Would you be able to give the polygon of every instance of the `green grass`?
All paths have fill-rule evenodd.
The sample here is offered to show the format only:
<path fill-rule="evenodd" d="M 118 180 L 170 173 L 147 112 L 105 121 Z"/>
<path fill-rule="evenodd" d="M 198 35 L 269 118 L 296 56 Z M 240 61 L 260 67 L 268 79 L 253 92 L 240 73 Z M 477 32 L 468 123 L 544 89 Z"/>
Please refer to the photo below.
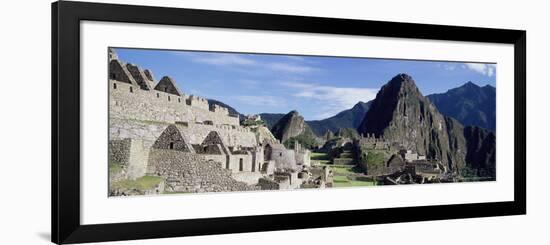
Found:
<path fill-rule="evenodd" d="M 368 153 L 366 161 L 368 165 L 368 166 L 379 167 L 383 167 L 385 163 L 385 156 L 383 152 L 373 151 L 368 151 Z"/>
<path fill-rule="evenodd" d="M 329 158 L 327 154 L 326 153 L 312 152 L 310 156 L 311 160 L 329 160 Z"/>
<path fill-rule="evenodd" d="M 159 184 L 163 179 L 162 177 L 156 176 L 144 176 L 134 180 L 123 180 L 113 183 L 113 187 L 122 189 L 126 189 L 130 190 L 134 189 L 139 190 L 148 190 L 153 188 Z"/>
<path fill-rule="evenodd" d="M 120 173 L 122 170 L 122 165 L 116 162 L 109 162 L 108 166 L 109 168 L 109 173 L 110 175 L 114 175 Z"/>
<path fill-rule="evenodd" d="M 190 192 L 177 192 L 165 191 L 161 194 L 193 194 Z"/>
<path fill-rule="evenodd" d="M 315 160 L 313 165 L 322 166 L 327 166 L 332 165 L 330 161 L 326 160 L 319 160 L 315 162 Z"/>
<path fill-rule="evenodd" d="M 331 163 L 330 160 L 329 156 L 325 153 L 312 152 L 310 156 L 311 162 L 312 160 L 313 165 L 327 165 Z"/>
<path fill-rule="evenodd" d="M 354 168 L 354 166 L 333 166 L 332 169 L 334 174 L 339 175 L 345 175 L 357 173 Z"/>
<path fill-rule="evenodd" d="M 339 157 L 340 158 L 353 158 L 353 154 L 350 152 L 342 152 Z"/>
<path fill-rule="evenodd" d="M 342 183 L 349 182 L 349 180 L 346 176 L 342 176 L 338 175 L 339 176 L 333 176 L 333 182 L 336 183 Z"/>
<path fill-rule="evenodd" d="M 345 176 L 333 176 L 333 187 L 348 187 L 367 186 L 373 186 L 375 185 L 374 182 L 368 181 L 360 181 L 350 180 Z"/>

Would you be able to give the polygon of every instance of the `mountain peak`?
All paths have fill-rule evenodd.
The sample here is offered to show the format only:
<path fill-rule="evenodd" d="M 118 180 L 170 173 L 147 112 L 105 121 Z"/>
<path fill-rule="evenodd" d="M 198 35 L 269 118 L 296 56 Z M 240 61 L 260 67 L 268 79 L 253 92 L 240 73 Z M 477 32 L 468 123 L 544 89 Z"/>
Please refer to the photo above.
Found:
<path fill-rule="evenodd" d="M 461 86 L 462 87 L 467 87 L 480 88 L 479 85 L 476 84 L 471 81 L 468 81 L 468 82 Z"/>
<path fill-rule="evenodd" d="M 298 111 L 297 110 L 293 110 L 291 111 L 286 115 L 293 116 L 299 116 L 300 115 Z"/>
<path fill-rule="evenodd" d="M 415 83 L 414 79 L 409 75 L 404 73 L 400 73 L 392 78 L 387 84 L 383 86 L 379 93 L 386 94 L 394 94 L 403 93 L 407 94 L 410 93 L 419 94 L 420 96 L 420 92 Z"/>
<path fill-rule="evenodd" d="M 303 117 L 295 110 L 288 113 L 278 120 L 278 122 L 273 126 L 271 130 L 274 136 L 278 139 L 283 143 L 287 140 L 291 138 L 299 135 L 305 132 L 313 134 L 313 133 L 309 127 L 306 123 Z"/>
<path fill-rule="evenodd" d="M 395 76 L 390 80 L 389 84 L 395 84 L 410 83 L 414 84 L 414 82 L 413 78 L 409 75 L 405 73 L 400 73 Z"/>
<path fill-rule="evenodd" d="M 453 169 L 458 164 L 463 164 L 464 160 L 458 155 L 453 153 L 451 143 L 454 136 L 454 131 L 450 133 L 448 129 L 447 120 L 427 98 L 422 95 L 416 86 L 414 80 L 409 76 L 405 74 L 399 74 L 384 85 L 376 97 L 358 129 L 358 132 L 363 135 L 368 134 L 373 134 L 377 137 L 382 137 L 389 142 L 398 142 L 400 146 L 409 150 L 413 150 L 425 156 L 429 159 L 438 159 L 449 169 Z"/>
<path fill-rule="evenodd" d="M 384 129 L 397 117 L 402 117 L 413 116 L 419 111 L 425 112 L 429 109 L 427 101 L 416 86 L 414 81 L 411 76 L 401 73 L 394 77 L 382 87 L 376 96 L 358 129 L 359 133 L 373 133 L 378 136 L 384 135 Z"/>

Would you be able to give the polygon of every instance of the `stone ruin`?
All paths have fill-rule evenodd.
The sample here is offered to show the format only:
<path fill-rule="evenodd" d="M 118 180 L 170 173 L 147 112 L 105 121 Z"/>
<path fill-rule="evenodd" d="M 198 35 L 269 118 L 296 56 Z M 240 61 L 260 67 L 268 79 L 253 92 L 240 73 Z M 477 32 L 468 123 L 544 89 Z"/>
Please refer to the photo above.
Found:
<path fill-rule="evenodd" d="M 381 182 L 388 184 L 405 184 L 444 181 L 447 175 L 447 170 L 438 159 L 428 159 L 424 156 L 417 153 L 415 150 L 407 149 L 403 143 L 386 141 L 383 137 L 377 137 L 373 134 L 364 134 L 361 138 L 354 141 L 355 146 L 357 150 L 357 154 L 362 154 L 363 159 L 367 158 L 369 152 L 385 152 L 386 158 L 384 166 L 378 167 L 373 169 L 369 169 L 363 163 L 362 167 L 366 169 L 367 174 L 381 178 Z"/>
<path fill-rule="evenodd" d="M 379 137 L 377 138 L 374 134 L 370 134 L 368 133 L 364 135 L 357 141 L 363 147 L 367 149 L 384 150 L 389 150 L 391 145 L 391 143 L 383 138 L 384 137 Z"/>
<path fill-rule="evenodd" d="M 309 166 L 309 151 L 296 144 L 294 149 L 287 149 L 275 139 L 268 129 L 262 126 L 247 127 L 240 125 L 238 115 L 230 115 L 227 108 L 217 105 L 210 107 L 207 99 L 194 95 L 187 95 L 177 87 L 175 79 L 165 76 L 157 83 L 151 71 L 142 69 L 135 65 L 122 62 L 113 50 L 109 49 L 109 161 L 122 165 L 122 171 L 109 177 L 110 183 L 126 179 L 135 179 L 148 175 L 163 177 L 163 191 L 172 192 L 198 192 L 241 191 L 265 189 L 279 189 L 298 188 L 301 182 L 298 176 L 305 166 Z M 124 195 L 130 193 L 121 193 L 111 190 L 110 195 Z"/>

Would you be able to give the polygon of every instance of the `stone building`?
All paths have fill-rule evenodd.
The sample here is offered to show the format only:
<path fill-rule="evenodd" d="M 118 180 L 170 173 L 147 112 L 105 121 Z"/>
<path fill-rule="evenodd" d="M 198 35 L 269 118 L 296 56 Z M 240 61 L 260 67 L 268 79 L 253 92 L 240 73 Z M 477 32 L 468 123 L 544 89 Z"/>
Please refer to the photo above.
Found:
<path fill-rule="evenodd" d="M 175 80 L 167 76 L 162 77 L 160 81 L 156 81 L 151 71 L 120 61 L 114 50 L 109 50 L 109 161 L 122 165 L 123 172 L 109 179 L 113 181 L 124 179 L 136 179 L 146 175 L 155 175 L 164 178 L 166 191 L 177 192 L 227 191 L 259 189 L 259 180 L 283 169 L 293 169 L 288 173 L 293 173 L 299 169 L 299 165 L 309 164 L 309 154 L 307 150 L 299 149 L 288 150 L 281 144 L 277 142 L 269 130 L 260 124 L 250 127 L 240 125 L 238 115 L 230 115 L 227 108 L 217 105 L 210 107 L 207 99 L 194 95 L 186 94 L 178 88 Z M 296 186 L 289 183 L 289 188 Z"/>
<path fill-rule="evenodd" d="M 387 150 L 390 149 L 391 144 L 382 137 L 381 138 L 377 138 L 374 134 L 366 134 L 361 137 L 358 141 L 359 144 L 363 147 L 367 149 L 383 150 Z"/>

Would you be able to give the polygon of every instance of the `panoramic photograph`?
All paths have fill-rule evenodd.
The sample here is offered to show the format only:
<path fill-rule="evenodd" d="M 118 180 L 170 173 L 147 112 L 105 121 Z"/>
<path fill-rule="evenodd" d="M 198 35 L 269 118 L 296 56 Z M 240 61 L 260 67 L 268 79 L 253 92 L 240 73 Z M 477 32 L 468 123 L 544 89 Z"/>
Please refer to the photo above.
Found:
<path fill-rule="evenodd" d="M 109 97 L 108 196 L 162 195 L 191 193 L 368 187 L 391 185 L 426 184 L 496 181 L 496 63 L 371 58 L 167 50 L 110 47 L 107 51 Z"/>

